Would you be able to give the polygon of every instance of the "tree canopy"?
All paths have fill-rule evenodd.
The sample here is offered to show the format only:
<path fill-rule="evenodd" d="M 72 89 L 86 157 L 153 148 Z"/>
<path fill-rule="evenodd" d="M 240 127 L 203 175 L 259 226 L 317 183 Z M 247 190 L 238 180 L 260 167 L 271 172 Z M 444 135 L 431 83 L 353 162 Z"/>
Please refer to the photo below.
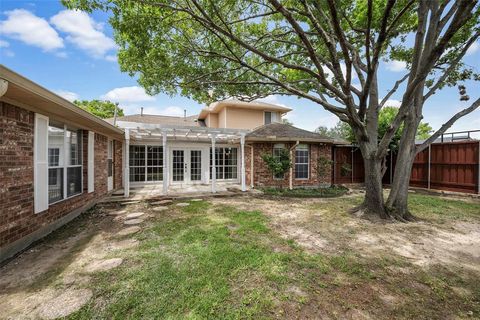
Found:
<path fill-rule="evenodd" d="M 136 1 L 114 0 L 62 0 L 68 7 L 91 11 L 97 9 L 112 11 L 110 20 L 119 49 L 118 60 L 122 71 L 138 77 L 138 82 L 151 94 L 163 93 L 184 95 L 203 103 L 233 97 L 245 100 L 251 100 L 277 94 L 304 98 L 332 113 L 350 126 L 364 158 L 366 177 L 365 212 L 375 212 L 384 217 L 394 215 L 405 221 L 408 179 L 415 154 L 430 144 L 459 118 L 473 111 L 480 106 L 480 98 L 475 98 L 471 104 L 460 111 L 452 110 L 451 118 L 419 146 L 415 146 L 415 136 L 422 117 L 425 102 L 438 91 L 468 79 L 480 80 L 476 70 L 463 62 L 464 55 L 480 36 L 480 7 L 477 0 L 258 0 L 148 0 Z M 402 126 L 396 170 L 387 206 L 384 205 L 381 181 L 381 164 L 398 130 Z M 387 59 L 406 62 L 407 70 L 391 87 L 384 96 L 379 96 L 379 82 L 383 83 L 379 69 L 380 62 Z M 389 124 L 383 136 L 379 136 L 379 112 L 393 95 L 401 96 L 398 111 Z"/>
<path fill-rule="evenodd" d="M 124 114 L 123 109 L 119 108 L 118 105 L 107 100 L 103 101 L 104 100 L 74 100 L 74 104 L 90 113 L 103 119 L 110 118 L 114 117 L 115 112 L 115 108 L 117 108 L 117 116 L 123 116 Z"/>
<path fill-rule="evenodd" d="M 335 127 L 329 128 L 324 126 L 320 126 L 314 131 L 331 137 L 344 139 L 352 143 L 356 143 L 355 137 L 350 126 L 346 123 L 339 121 Z M 385 107 L 380 110 L 379 117 L 378 134 L 380 137 L 384 135 L 398 112 L 398 108 L 394 107 Z M 429 124 L 421 121 L 417 130 L 416 139 L 423 140 L 429 138 L 431 133 L 433 130 Z M 389 147 L 392 150 L 396 151 L 403 131 L 403 126 L 400 126 L 393 137 Z"/>

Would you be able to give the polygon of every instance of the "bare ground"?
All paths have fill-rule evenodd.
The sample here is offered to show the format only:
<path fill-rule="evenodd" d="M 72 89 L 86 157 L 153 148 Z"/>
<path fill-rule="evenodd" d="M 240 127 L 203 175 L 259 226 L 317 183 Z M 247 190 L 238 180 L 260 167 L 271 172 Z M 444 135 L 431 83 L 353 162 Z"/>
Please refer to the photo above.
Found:
<path fill-rule="evenodd" d="M 353 283 L 342 272 L 332 276 L 331 282 L 338 285 L 333 289 L 313 288 L 311 292 L 296 286 L 289 287 L 289 293 L 298 298 L 297 302 L 288 301 L 271 317 L 297 319 L 366 319 L 379 318 L 372 308 L 380 303 L 393 312 L 400 306 L 411 303 L 412 296 L 423 299 L 431 293 L 442 294 L 446 285 L 429 278 L 422 282 L 410 280 L 410 275 L 425 271 L 426 275 L 440 270 L 461 277 L 459 286 L 451 286 L 447 289 L 459 297 L 464 297 L 467 310 L 460 318 L 473 318 L 480 315 L 467 309 L 471 303 L 472 310 L 478 310 L 480 298 L 471 286 L 461 284 L 470 279 L 480 279 L 480 217 L 442 220 L 426 219 L 412 224 L 392 223 L 381 223 L 355 218 L 347 213 L 348 209 L 358 201 L 358 193 L 338 199 L 272 199 L 256 197 L 220 198 L 210 200 L 215 205 L 228 205 L 243 210 L 263 212 L 268 218 L 269 226 L 282 237 L 305 249 L 310 254 L 324 254 L 333 256 L 353 253 L 369 260 L 383 261 L 388 258 L 399 263 L 389 263 L 388 267 L 390 271 L 384 280 L 370 283 Z M 91 274 L 121 265 L 120 252 L 133 252 L 139 243 L 133 238 L 139 229 L 124 224 L 127 214 L 137 212 L 146 212 L 145 221 L 139 224 L 140 230 L 154 214 L 169 215 L 170 211 L 156 212 L 141 203 L 129 206 L 118 215 L 112 214 L 123 209 L 100 209 L 76 220 L 31 248 L 0 268 L 0 319 L 51 319 L 67 316 L 93 299 L 100 305 L 104 298 L 95 296 L 95 285 Z M 252 285 L 258 284 L 254 277 L 248 277 Z M 422 306 L 426 308 L 438 308 L 425 302 Z M 403 318 L 409 318 L 407 313 Z"/>
<path fill-rule="evenodd" d="M 231 205 L 244 210 L 258 210 L 264 212 L 270 219 L 270 224 L 282 237 L 295 240 L 300 246 L 313 253 L 328 252 L 336 254 L 351 251 L 358 252 L 365 256 L 371 256 L 383 257 L 387 255 L 398 256 L 406 259 L 413 264 L 426 267 L 437 264 L 463 268 L 480 273 L 480 214 L 477 220 L 472 219 L 457 221 L 453 220 L 439 224 L 434 221 L 423 220 L 413 223 L 406 223 L 374 222 L 364 219 L 359 219 L 349 215 L 347 211 L 348 203 L 338 205 L 338 199 L 274 199 L 256 198 L 246 201 L 241 198 L 214 199 L 213 202 L 227 205 Z M 354 199 L 359 194 L 354 194 L 349 197 Z"/>
<path fill-rule="evenodd" d="M 134 248 L 139 244 L 137 240 L 124 237 L 123 230 L 131 231 L 132 227 L 128 228 L 122 224 L 129 212 L 138 212 L 137 208 L 144 209 L 140 206 L 130 206 L 127 211 L 121 208 L 107 209 L 98 208 L 92 212 L 76 219 L 60 230 L 47 237 L 0 268 L 0 319 L 54 319 L 67 316 L 78 310 L 92 298 L 92 289 L 95 285 L 90 277 L 92 273 L 113 269 L 122 263 L 122 259 L 115 257 L 117 252 Z"/>

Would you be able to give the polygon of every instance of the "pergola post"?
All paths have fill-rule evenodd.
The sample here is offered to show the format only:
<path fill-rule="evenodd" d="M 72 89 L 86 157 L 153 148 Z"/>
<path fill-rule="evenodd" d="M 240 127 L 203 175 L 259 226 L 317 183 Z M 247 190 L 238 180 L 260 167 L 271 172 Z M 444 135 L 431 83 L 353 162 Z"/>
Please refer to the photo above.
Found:
<path fill-rule="evenodd" d="M 214 134 L 211 135 L 212 151 L 212 174 L 211 189 L 212 193 L 216 193 L 216 156 L 215 143 L 216 135 Z"/>
<path fill-rule="evenodd" d="M 167 133 L 166 131 L 162 131 L 163 145 L 162 143 L 163 151 L 163 178 L 162 176 L 163 182 L 163 193 L 166 194 L 168 193 L 169 173 L 168 157 L 167 144 Z"/>
<path fill-rule="evenodd" d="M 129 128 L 125 129 L 125 151 L 124 172 L 124 197 L 127 198 L 129 197 L 130 182 L 129 179 L 130 178 L 129 171 L 129 143 L 130 137 Z"/>
<path fill-rule="evenodd" d="M 245 134 L 243 133 L 242 132 L 240 140 L 241 146 L 241 191 L 245 192 L 246 190 L 246 179 L 245 174 L 246 176 L 245 167 Z"/>

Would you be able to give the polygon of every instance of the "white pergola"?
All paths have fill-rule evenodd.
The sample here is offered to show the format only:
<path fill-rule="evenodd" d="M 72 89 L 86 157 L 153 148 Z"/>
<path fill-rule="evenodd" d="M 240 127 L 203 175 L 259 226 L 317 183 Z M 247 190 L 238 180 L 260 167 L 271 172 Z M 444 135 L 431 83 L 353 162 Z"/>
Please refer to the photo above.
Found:
<path fill-rule="evenodd" d="M 197 127 L 149 124 L 130 123 L 116 123 L 125 129 L 125 152 L 124 171 L 125 175 L 124 182 L 124 196 L 129 197 L 130 190 L 129 173 L 129 147 L 131 139 L 144 142 L 153 141 L 158 141 L 161 137 L 164 150 L 163 155 L 163 193 L 167 195 L 169 184 L 169 171 L 168 152 L 166 152 L 168 141 L 208 142 L 211 143 L 212 150 L 215 150 L 216 142 L 223 142 L 240 143 L 241 155 L 241 190 L 246 192 L 245 165 L 245 136 L 248 130 L 220 128 Z M 215 152 L 212 152 L 212 169 L 211 192 L 216 194 L 216 169 Z"/>

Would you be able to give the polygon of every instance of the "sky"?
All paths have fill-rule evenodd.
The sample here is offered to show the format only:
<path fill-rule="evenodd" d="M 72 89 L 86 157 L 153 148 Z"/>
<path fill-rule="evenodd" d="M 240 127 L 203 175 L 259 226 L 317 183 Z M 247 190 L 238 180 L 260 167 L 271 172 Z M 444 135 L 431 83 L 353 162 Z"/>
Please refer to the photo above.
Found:
<path fill-rule="evenodd" d="M 59 1 L 53 0 L 0 0 L 0 63 L 54 92 L 70 100 L 79 99 L 104 99 L 119 103 L 127 114 L 140 113 L 140 107 L 144 107 L 144 113 L 177 116 L 183 116 L 183 110 L 187 110 L 187 115 L 198 114 L 204 106 L 188 98 L 161 94 L 153 97 L 146 94 L 133 77 L 120 71 L 116 58 L 117 47 L 113 39 L 113 31 L 108 22 L 108 13 L 100 12 L 88 13 L 66 10 Z M 459 102 L 458 88 L 448 88 L 436 94 L 426 102 L 424 109 L 424 120 L 436 130 L 455 113 L 466 107 L 480 95 L 480 84 L 469 80 L 465 84 L 471 98 L 469 102 Z M 318 105 L 308 100 L 284 96 L 269 96 L 263 101 L 287 106 L 293 109 L 286 117 L 298 127 L 312 131 L 319 126 L 333 127 L 339 119 Z M 380 85 L 379 92 L 381 97 L 387 93 L 397 79 L 401 78 L 406 71 L 404 62 L 390 61 L 381 63 L 379 71 Z M 449 131 L 458 131 L 480 129 L 480 110 L 478 110 L 459 120 Z M 463 61 L 480 72 L 480 43 L 476 42 Z M 400 93 L 392 96 L 389 105 L 396 106 L 400 103 L 401 89 Z"/>

